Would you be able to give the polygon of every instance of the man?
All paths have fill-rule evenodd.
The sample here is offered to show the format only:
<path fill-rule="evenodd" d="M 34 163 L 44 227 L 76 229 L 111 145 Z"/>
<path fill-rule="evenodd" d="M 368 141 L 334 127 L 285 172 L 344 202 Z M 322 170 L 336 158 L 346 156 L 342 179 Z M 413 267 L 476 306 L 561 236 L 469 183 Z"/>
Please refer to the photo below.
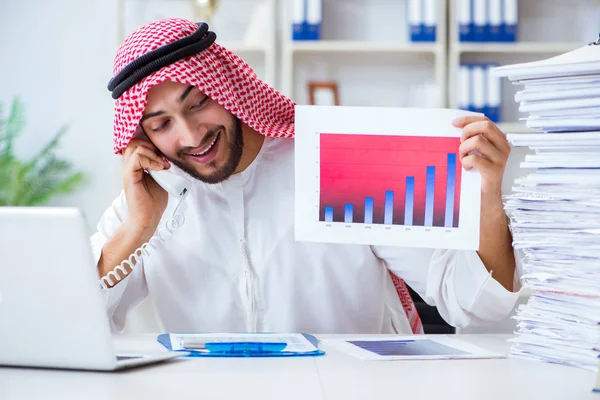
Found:
<path fill-rule="evenodd" d="M 510 235 L 500 196 L 501 179 L 510 149 L 503 134 L 485 118 L 467 117 L 454 122 L 464 130 L 460 154 L 464 169 L 478 168 L 482 176 L 481 244 L 479 252 L 297 242 L 294 238 L 294 166 L 293 139 L 294 103 L 258 79 L 249 66 L 232 53 L 213 42 L 215 37 L 205 26 L 180 19 L 165 19 L 141 27 L 126 39 L 115 56 L 114 77 L 108 86 L 116 99 L 114 152 L 124 156 L 123 191 L 102 217 L 92 241 L 100 275 L 105 277 L 153 236 L 157 229 L 170 219 L 178 205 L 144 170 L 168 170 L 174 174 L 193 177 L 189 194 L 182 204 L 185 221 L 165 242 L 156 244 L 151 254 L 130 261 L 114 286 L 105 289 L 108 311 L 115 329 L 122 329 L 128 311 L 149 295 L 165 331 L 293 331 L 349 333 L 411 333 L 411 329 L 391 280 L 388 270 L 406 281 L 454 327 L 502 319 L 510 312 L 518 295 L 512 291 L 515 264 Z"/>

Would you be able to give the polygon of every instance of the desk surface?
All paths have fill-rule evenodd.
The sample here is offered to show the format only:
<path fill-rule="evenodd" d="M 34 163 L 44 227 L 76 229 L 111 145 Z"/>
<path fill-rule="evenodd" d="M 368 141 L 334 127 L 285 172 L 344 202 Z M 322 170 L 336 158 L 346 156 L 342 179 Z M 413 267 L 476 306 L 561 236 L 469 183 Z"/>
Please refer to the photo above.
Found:
<path fill-rule="evenodd" d="M 600 400 L 600 395 L 591 392 L 596 374 L 581 369 L 518 359 L 363 362 L 327 346 L 321 346 L 328 354 L 324 357 L 311 358 L 213 359 L 181 359 L 161 364 L 124 371 L 107 373 L 0 367 L 0 399 L 138 399 L 202 399 L 337 399 L 471 399 L 557 399 Z M 509 354 L 508 335 L 459 335 L 458 338 L 502 354 Z M 163 350 L 155 340 L 155 335 L 138 336 L 116 336 L 117 348 L 142 351 Z"/>

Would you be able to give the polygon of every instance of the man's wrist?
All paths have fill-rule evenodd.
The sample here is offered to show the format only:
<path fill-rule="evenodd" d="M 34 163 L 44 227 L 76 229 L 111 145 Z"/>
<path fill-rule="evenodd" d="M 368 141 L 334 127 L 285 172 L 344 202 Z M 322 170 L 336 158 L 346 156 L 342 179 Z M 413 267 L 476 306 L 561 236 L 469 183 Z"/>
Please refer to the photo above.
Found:
<path fill-rule="evenodd" d="M 504 204 L 503 204 L 501 192 L 493 191 L 495 192 L 490 192 L 482 193 L 481 202 L 482 210 L 485 210 L 489 212 L 500 212 L 504 215 Z"/>
<path fill-rule="evenodd" d="M 150 239 L 156 230 L 158 226 L 159 221 L 140 221 L 136 219 L 127 217 L 123 222 L 122 227 L 124 233 L 128 237 L 134 239 L 140 239 L 144 241 L 144 242 Z"/>

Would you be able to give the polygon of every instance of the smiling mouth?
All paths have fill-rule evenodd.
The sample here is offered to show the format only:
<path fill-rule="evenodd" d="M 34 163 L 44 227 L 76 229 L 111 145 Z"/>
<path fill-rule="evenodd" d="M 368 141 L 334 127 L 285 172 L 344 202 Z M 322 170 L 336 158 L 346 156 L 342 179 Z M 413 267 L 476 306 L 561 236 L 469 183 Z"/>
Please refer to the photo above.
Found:
<path fill-rule="evenodd" d="M 207 154 L 215 145 L 220 135 L 220 132 L 218 132 L 210 144 L 205 148 L 201 151 L 193 153 L 186 153 L 189 155 L 199 157 L 197 156 L 202 156 Z"/>

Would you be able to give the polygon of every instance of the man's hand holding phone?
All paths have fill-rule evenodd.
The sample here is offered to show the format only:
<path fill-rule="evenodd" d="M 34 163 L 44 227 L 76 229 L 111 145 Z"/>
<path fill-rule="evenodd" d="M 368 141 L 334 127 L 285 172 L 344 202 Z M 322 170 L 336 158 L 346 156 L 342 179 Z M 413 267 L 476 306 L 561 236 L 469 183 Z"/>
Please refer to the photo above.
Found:
<path fill-rule="evenodd" d="M 129 211 L 128 215 L 113 237 L 104 245 L 98 265 L 99 275 L 104 277 L 115 269 L 123 260 L 127 260 L 142 244 L 148 242 L 156 230 L 168 203 L 168 193 L 148 174 L 143 171 L 160 171 L 169 169 L 170 165 L 157 154 L 155 146 L 147 140 L 139 139 L 132 139 L 129 145 L 122 153 L 125 161 L 122 172 L 122 178 Z M 131 271 L 131 265 L 125 268 L 127 274 Z M 122 280 L 126 276 L 119 272 L 119 276 Z"/>
<path fill-rule="evenodd" d="M 146 233 L 155 231 L 168 203 L 168 193 L 148 174 L 143 169 L 156 171 L 170 169 L 170 164 L 157 154 L 156 148 L 149 140 L 137 139 L 132 139 L 128 146 L 123 152 L 125 162 L 122 171 L 122 178 L 129 211 L 128 222 L 131 228 L 138 229 Z"/>

